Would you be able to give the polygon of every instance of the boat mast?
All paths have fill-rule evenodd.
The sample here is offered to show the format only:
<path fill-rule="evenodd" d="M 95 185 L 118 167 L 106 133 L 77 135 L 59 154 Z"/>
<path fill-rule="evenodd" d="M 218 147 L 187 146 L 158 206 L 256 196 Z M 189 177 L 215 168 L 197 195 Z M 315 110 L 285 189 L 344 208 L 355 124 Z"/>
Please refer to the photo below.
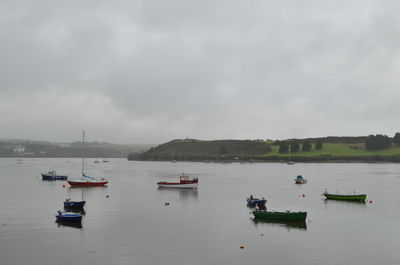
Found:
<path fill-rule="evenodd" d="M 85 150 L 84 152 L 85 148 L 84 144 L 85 140 L 85 132 L 83 129 L 83 134 L 82 149 L 82 178 L 83 178 L 85 167 L 85 158 L 84 160 L 85 154 Z"/>

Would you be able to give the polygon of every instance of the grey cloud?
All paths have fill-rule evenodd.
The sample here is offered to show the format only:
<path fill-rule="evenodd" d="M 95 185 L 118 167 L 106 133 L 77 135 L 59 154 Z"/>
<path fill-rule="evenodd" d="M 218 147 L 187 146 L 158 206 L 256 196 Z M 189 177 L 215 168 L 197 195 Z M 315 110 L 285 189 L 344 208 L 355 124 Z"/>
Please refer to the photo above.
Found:
<path fill-rule="evenodd" d="M 204 139 L 247 138 L 278 138 L 335 135 L 364 135 L 370 133 L 392 134 L 397 131 L 393 114 L 397 111 L 399 55 L 398 37 L 400 28 L 396 11 L 400 5 L 395 1 L 279 1 L 203 1 L 196 3 L 185 1 L 77 1 L 57 2 L 3 1 L 0 5 L 0 35 L 2 46 L 0 50 L 0 100 L 3 112 L 9 110 L 10 115 L 4 116 L 0 125 L 5 129 L 0 137 L 47 138 L 57 141 L 72 141 L 83 126 L 96 138 L 112 142 L 161 142 L 186 136 Z M 57 125 L 46 133 L 41 129 L 49 123 Z"/>

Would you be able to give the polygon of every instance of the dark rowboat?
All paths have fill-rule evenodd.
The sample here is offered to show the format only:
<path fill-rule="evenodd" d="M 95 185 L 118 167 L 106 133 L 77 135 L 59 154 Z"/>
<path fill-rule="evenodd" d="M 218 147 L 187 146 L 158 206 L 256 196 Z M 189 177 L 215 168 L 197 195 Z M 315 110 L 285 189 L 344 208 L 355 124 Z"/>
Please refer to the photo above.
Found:
<path fill-rule="evenodd" d="M 82 218 L 82 215 L 78 213 L 64 212 L 58 211 L 58 214 L 56 215 L 55 216 L 57 220 L 57 222 L 81 222 Z"/>
<path fill-rule="evenodd" d="M 329 193 L 326 191 L 321 195 L 323 195 L 327 198 L 326 199 L 336 200 L 353 201 L 365 201 L 367 195 L 365 194 L 355 194 L 357 193 L 349 194 L 335 194 Z"/>
<path fill-rule="evenodd" d="M 64 208 L 83 208 L 85 205 L 86 201 L 73 201 L 70 199 L 66 199 L 64 202 Z"/>
<path fill-rule="evenodd" d="M 265 220 L 270 220 L 291 221 L 303 221 L 305 220 L 307 216 L 307 212 L 301 212 L 303 211 L 295 212 L 287 211 L 281 212 L 273 211 L 259 210 L 255 210 L 254 209 L 253 214 L 256 218 L 264 219 Z"/>
<path fill-rule="evenodd" d="M 42 179 L 43 180 L 67 180 L 68 178 L 68 176 L 64 175 L 57 175 L 56 171 L 54 170 L 52 171 L 47 172 L 49 173 L 41 173 Z"/>
<path fill-rule="evenodd" d="M 265 205 L 267 201 L 265 198 L 260 198 L 262 199 L 256 198 L 251 195 L 248 199 L 247 197 L 247 206 L 250 207 L 254 207 L 258 206 L 258 207 L 262 206 L 260 207 L 265 207 Z"/>

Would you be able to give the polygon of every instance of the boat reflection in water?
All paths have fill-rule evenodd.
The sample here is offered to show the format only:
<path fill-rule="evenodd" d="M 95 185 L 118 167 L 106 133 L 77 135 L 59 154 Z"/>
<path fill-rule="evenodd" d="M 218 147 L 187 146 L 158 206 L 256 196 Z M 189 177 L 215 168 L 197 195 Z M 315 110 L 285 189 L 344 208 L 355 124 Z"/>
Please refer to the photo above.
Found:
<path fill-rule="evenodd" d="M 57 227 L 69 227 L 81 229 L 83 228 L 81 223 L 79 222 L 75 222 L 61 221 L 57 221 L 54 223 L 57 223 Z"/>
<path fill-rule="evenodd" d="M 64 207 L 64 211 L 66 212 L 79 213 L 82 215 L 86 215 L 86 211 L 82 208 L 72 208 Z"/>
<path fill-rule="evenodd" d="M 322 199 L 325 205 L 325 208 L 327 208 L 330 206 L 335 206 L 346 205 L 347 207 L 356 208 L 365 208 L 366 206 L 366 201 L 352 201 L 340 200 L 336 200 Z"/>
<path fill-rule="evenodd" d="M 258 218 L 250 218 L 256 226 L 263 225 L 274 227 L 280 227 L 287 228 L 288 230 L 292 229 L 307 230 L 307 226 L 305 221 L 284 221 L 270 220 L 266 220 Z"/>
<path fill-rule="evenodd" d="M 179 194 L 179 200 L 185 201 L 186 200 L 191 200 L 189 199 L 197 200 L 198 198 L 198 189 L 171 189 L 159 187 L 158 190 L 159 193 L 166 194 Z"/>

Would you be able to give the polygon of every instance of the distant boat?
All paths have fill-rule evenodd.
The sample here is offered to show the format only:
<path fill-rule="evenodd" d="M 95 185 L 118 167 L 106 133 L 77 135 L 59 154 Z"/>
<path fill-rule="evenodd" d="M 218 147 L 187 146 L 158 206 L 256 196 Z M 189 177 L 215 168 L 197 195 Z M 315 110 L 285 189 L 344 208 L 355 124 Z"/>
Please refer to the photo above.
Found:
<path fill-rule="evenodd" d="M 303 221 L 305 220 L 307 216 L 307 212 L 298 211 L 298 212 L 285 211 L 281 212 L 276 211 L 256 210 L 254 210 L 253 213 L 254 217 L 266 220 L 270 220 L 291 221 Z"/>
<path fill-rule="evenodd" d="M 58 211 L 58 213 L 59 214 L 55 215 L 57 222 L 78 222 L 80 223 L 82 219 L 82 215 L 78 213 L 64 212 Z"/>
<path fill-rule="evenodd" d="M 261 207 L 265 207 L 265 205 L 267 201 L 265 198 L 261 198 L 261 199 L 253 197 L 253 195 L 249 195 L 251 196 L 246 200 L 247 202 L 247 206 L 250 207 L 257 207 L 255 206 Z"/>
<path fill-rule="evenodd" d="M 47 172 L 49 173 L 41 173 L 42 179 L 43 180 L 67 180 L 68 178 L 68 176 L 64 175 L 57 175 L 56 171 L 54 170 L 52 171 Z"/>
<path fill-rule="evenodd" d="M 103 178 L 94 178 L 85 174 L 85 160 L 84 145 L 85 135 L 85 131 L 83 131 L 83 137 L 82 162 L 82 179 L 72 180 L 68 180 L 68 183 L 73 187 L 86 187 L 103 186 L 107 184 L 109 184 L 108 183 L 107 179 Z"/>
<path fill-rule="evenodd" d="M 198 178 L 190 178 L 189 176 L 182 174 L 184 175 L 180 176 L 180 181 L 178 182 L 169 182 L 165 181 L 157 182 L 158 186 L 161 188 L 177 188 L 190 189 L 194 189 L 198 187 Z"/>
<path fill-rule="evenodd" d="M 104 163 L 108 163 L 110 161 L 107 159 L 103 159 L 102 162 Z"/>
<path fill-rule="evenodd" d="M 93 163 L 99 163 L 101 162 L 97 159 L 93 161 L 95 162 Z"/>
<path fill-rule="evenodd" d="M 303 184 L 307 183 L 307 179 L 305 179 L 300 175 L 298 175 L 295 180 L 295 183 L 298 184 Z"/>
<path fill-rule="evenodd" d="M 326 198 L 327 199 L 337 200 L 352 201 L 365 201 L 366 199 L 367 194 L 356 194 L 354 191 L 353 194 L 338 194 L 328 193 L 328 192 L 326 189 L 323 194 Z"/>
<path fill-rule="evenodd" d="M 23 164 L 23 161 L 20 159 L 18 159 L 17 162 L 17 164 Z"/>

